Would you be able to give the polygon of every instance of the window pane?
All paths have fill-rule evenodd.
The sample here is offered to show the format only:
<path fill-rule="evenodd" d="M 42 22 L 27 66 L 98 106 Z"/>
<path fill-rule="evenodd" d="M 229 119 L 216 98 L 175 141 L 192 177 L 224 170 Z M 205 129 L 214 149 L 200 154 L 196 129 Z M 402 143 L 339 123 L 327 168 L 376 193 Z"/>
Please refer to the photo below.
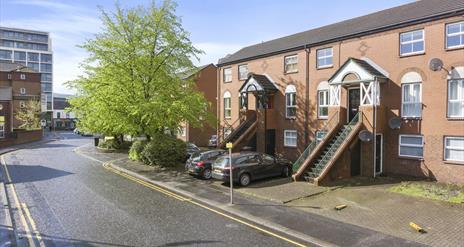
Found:
<path fill-rule="evenodd" d="M 32 68 L 32 69 L 37 71 L 38 73 L 39 69 L 39 63 L 35 63 L 29 62 L 28 65 L 28 67 Z"/>
<path fill-rule="evenodd" d="M 401 47 L 401 54 L 404 54 L 411 53 L 413 49 L 412 44 L 402 44 Z"/>
<path fill-rule="evenodd" d="M 0 50 L 0 60 L 11 60 L 12 58 L 12 51 L 6 50 Z"/>
<path fill-rule="evenodd" d="M 411 33 L 404 33 L 400 35 L 401 42 L 403 42 L 412 41 L 412 37 Z"/>
<path fill-rule="evenodd" d="M 16 51 L 14 53 L 14 60 L 18 60 L 25 61 L 26 59 L 26 52 L 22 52 Z"/>
<path fill-rule="evenodd" d="M 448 160 L 460 161 L 464 161 L 464 150 L 456 150 L 446 149 L 445 152 L 445 159 Z"/>
<path fill-rule="evenodd" d="M 446 146 L 449 147 L 455 147 L 459 148 L 464 149 L 464 138 L 446 138 Z"/>
<path fill-rule="evenodd" d="M 32 53 L 28 52 L 27 57 L 28 57 L 28 61 L 37 62 L 39 62 L 39 54 L 37 53 Z"/>
<path fill-rule="evenodd" d="M 52 75 L 47 73 L 42 73 L 41 76 L 41 81 L 52 81 Z"/>
<path fill-rule="evenodd" d="M 410 156 L 421 157 L 423 156 L 423 148 L 421 147 L 413 147 L 401 146 L 400 151 L 400 155 L 406 156 Z"/>
<path fill-rule="evenodd" d="M 41 62 L 51 63 L 52 61 L 52 55 L 48 54 L 41 54 L 40 57 Z"/>
<path fill-rule="evenodd" d="M 461 44 L 460 37 L 459 35 L 454 35 L 456 36 L 448 36 L 447 41 L 447 47 L 459 46 Z"/>
<path fill-rule="evenodd" d="M 41 72 L 52 72 L 52 65 L 50 64 L 42 64 L 40 65 L 41 69 Z"/>
<path fill-rule="evenodd" d="M 414 44 L 413 42 L 413 46 L 412 48 L 414 52 L 419 52 L 424 50 L 424 43 L 422 42 L 415 42 Z"/>
<path fill-rule="evenodd" d="M 416 136 L 401 136 L 401 144 L 405 144 L 418 145 L 423 145 L 422 137 Z"/>
<path fill-rule="evenodd" d="M 447 33 L 449 34 L 458 33 L 460 31 L 460 27 L 459 23 L 454 23 L 456 24 L 449 24 L 447 27 Z"/>

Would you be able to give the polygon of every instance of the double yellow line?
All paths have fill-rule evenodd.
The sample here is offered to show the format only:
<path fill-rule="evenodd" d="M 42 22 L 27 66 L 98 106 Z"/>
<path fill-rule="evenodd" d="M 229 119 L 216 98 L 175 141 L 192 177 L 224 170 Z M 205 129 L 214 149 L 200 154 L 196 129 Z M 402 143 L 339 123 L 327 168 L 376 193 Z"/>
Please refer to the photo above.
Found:
<path fill-rule="evenodd" d="M 103 167 L 108 170 L 112 172 L 144 186 L 181 201 L 187 202 L 195 205 L 210 211 L 244 225 L 271 236 L 275 237 L 284 241 L 300 247 L 305 247 L 306 245 L 300 243 L 293 240 L 287 238 L 283 236 L 267 230 L 255 225 L 217 210 L 195 201 L 189 198 L 179 195 L 155 185 L 118 170 L 113 168 L 109 165 L 111 161 L 109 162 L 103 163 Z"/>
<path fill-rule="evenodd" d="M 37 229 L 35 222 L 33 219 L 26 203 L 21 203 L 19 199 L 14 185 L 12 182 L 10 174 L 6 163 L 3 156 L 4 155 L 0 156 L 1 162 L 4 166 L 8 182 L 8 186 L 10 187 L 10 191 L 12 192 L 12 196 L 14 200 L 15 206 L 17 210 L 21 223 L 23 226 L 26 234 L 24 234 L 27 238 L 29 246 L 33 247 L 37 246 L 35 239 L 36 239 L 40 247 L 45 247 L 45 244 L 42 238 L 40 233 Z M 29 228 L 29 224 L 31 226 L 32 230 Z"/>

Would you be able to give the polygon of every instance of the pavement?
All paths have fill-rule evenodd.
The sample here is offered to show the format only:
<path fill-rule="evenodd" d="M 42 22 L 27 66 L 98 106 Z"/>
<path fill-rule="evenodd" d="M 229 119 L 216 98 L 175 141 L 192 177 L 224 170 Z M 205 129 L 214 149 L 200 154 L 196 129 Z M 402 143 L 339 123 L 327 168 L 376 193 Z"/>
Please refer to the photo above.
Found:
<path fill-rule="evenodd" d="M 76 136 L 70 133 L 62 133 L 63 138 L 58 140 L 27 147 L 2 155 L 4 172 L 9 182 L 6 186 L 12 222 L 15 227 L 16 243 L 12 246 L 294 246 L 293 240 L 304 246 L 315 246 L 283 233 L 275 235 L 272 229 L 226 213 L 193 200 L 183 198 L 159 188 L 117 174 L 102 166 L 105 161 L 109 161 L 121 154 L 94 154 L 81 152 L 78 147 L 88 147 L 93 143 L 93 139 Z"/>
<path fill-rule="evenodd" d="M 211 180 L 207 181 L 195 178 L 187 174 L 181 169 L 164 169 L 157 167 L 146 166 L 122 157 L 118 154 L 118 160 L 109 163 L 113 169 L 117 169 L 121 173 L 135 177 L 183 196 L 203 203 L 233 215 L 267 227 L 277 232 L 284 233 L 298 239 L 320 246 L 423 246 L 422 244 L 412 241 L 396 237 L 366 228 L 341 222 L 337 220 L 300 210 L 297 206 L 289 206 L 281 202 L 292 201 L 323 193 L 328 189 L 314 188 L 308 192 L 303 191 L 303 184 L 296 184 L 299 188 L 294 197 L 287 196 L 274 200 L 263 199 L 273 190 L 278 195 L 283 195 L 289 191 L 291 187 L 289 183 L 281 182 L 286 189 L 279 191 L 280 187 L 276 186 L 254 186 L 264 188 L 261 192 L 252 191 L 252 187 L 237 189 L 234 198 L 234 205 L 229 205 L 229 189 L 220 182 Z M 79 153 L 87 155 L 97 152 L 93 147 L 87 146 L 79 148 Z M 264 184 L 271 183 L 265 180 Z M 301 206 L 318 208 L 314 206 Z"/>

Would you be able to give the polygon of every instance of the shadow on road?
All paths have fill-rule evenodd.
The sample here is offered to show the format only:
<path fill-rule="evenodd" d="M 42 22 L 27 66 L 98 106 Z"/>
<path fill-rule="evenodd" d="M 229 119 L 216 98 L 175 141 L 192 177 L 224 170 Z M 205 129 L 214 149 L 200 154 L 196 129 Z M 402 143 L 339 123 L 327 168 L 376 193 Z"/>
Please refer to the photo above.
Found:
<path fill-rule="evenodd" d="M 36 149 L 53 148 L 61 148 L 72 147 L 76 147 L 73 145 L 58 143 L 46 143 L 48 144 L 44 144 L 36 146 L 25 148 L 26 149 Z"/>
<path fill-rule="evenodd" d="M 13 183 L 22 183 L 40 181 L 47 180 L 55 178 L 70 175 L 74 173 L 68 172 L 51 168 L 38 165 L 28 166 L 30 165 L 7 165 Z"/>

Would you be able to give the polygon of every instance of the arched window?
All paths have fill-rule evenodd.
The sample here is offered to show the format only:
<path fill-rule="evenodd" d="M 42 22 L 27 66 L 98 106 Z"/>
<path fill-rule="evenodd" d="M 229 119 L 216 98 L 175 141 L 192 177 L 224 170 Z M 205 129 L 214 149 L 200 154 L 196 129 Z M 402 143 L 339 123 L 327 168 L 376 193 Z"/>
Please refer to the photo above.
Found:
<path fill-rule="evenodd" d="M 285 92 L 286 104 L 286 118 L 296 118 L 296 87 L 293 85 L 288 85 L 286 88 Z"/>
<path fill-rule="evenodd" d="M 462 65 L 461 67 L 457 67 L 453 69 L 450 73 L 448 83 L 448 114 L 447 114 L 449 118 L 464 118 L 464 68 Z"/>
<path fill-rule="evenodd" d="M 224 118 L 229 119 L 231 118 L 231 95 L 229 91 L 226 91 L 224 94 L 223 99 L 224 97 Z"/>
<path fill-rule="evenodd" d="M 319 83 L 317 90 L 318 100 L 318 109 L 317 114 L 318 112 L 318 118 L 323 119 L 329 118 L 328 117 L 329 95 L 329 83 L 326 81 L 324 81 Z"/>
<path fill-rule="evenodd" d="M 415 72 L 408 72 L 401 78 L 402 92 L 402 105 L 401 116 L 404 118 L 420 118 L 422 115 L 422 78 L 419 73 Z"/>

